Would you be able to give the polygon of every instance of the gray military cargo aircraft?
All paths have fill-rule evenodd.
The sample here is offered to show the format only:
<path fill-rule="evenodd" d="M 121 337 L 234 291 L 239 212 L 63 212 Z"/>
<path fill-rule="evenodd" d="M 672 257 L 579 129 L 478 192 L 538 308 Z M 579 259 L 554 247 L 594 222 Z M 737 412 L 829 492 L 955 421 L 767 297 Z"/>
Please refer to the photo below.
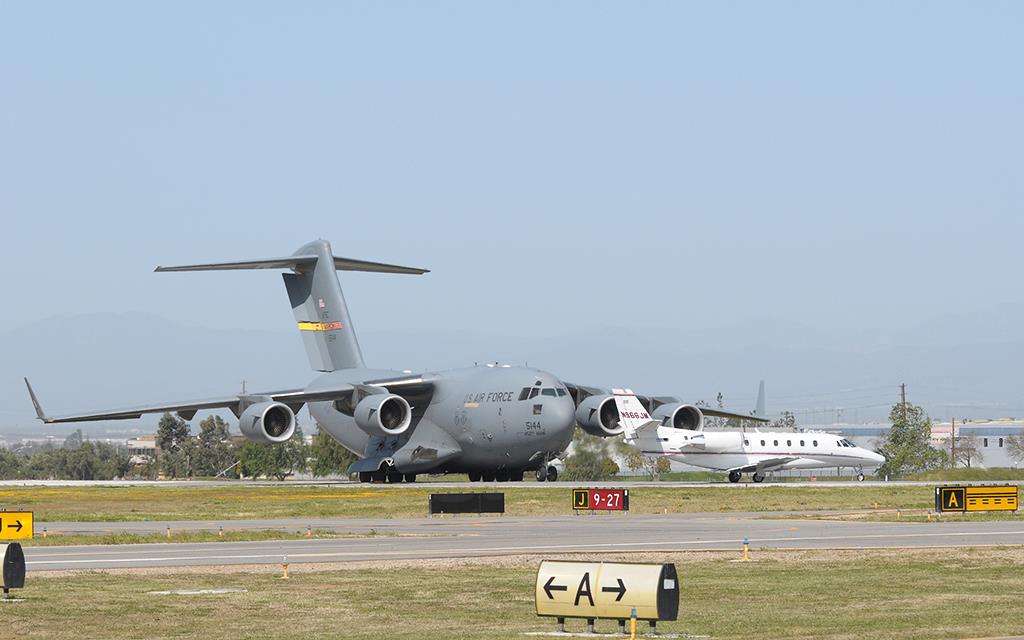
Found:
<path fill-rule="evenodd" d="M 336 270 L 421 275 L 428 270 L 335 257 L 327 240 L 317 240 L 282 258 L 161 267 L 156 272 L 262 269 L 288 269 L 283 278 L 311 367 L 322 374 L 301 389 L 235 395 L 48 417 L 27 379 L 25 381 L 38 418 L 45 423 L 58 423 L 139 418 L 142 414 L 173 412 L 190 421 L 199 410 L 229 409 L 237 416 L 243 436 L 260 443 L 283 443 L 295 434 L 296 414 L 305 404 L 321 429 L 361 458 L 348 469 L 365 482 L 413 482 L 420 473 L 467 473 L 472 481 L 522 480 L 525 471 L 535 471 L 537 480 L 555 480 L 558 472 L 549 462 L 563 453 L 569 445 L 577 422 L 586 432 L 606 438 L 624 433 L 614 397 L 603 389 L 567 384 L 543 370 L 498 364 L 418 374 L 368 368 L 363 361 Z M 747 415 L 680 404 L 675 398 L 641 398 L 657 418 L 683 429 L 703 414 L 751 419 Z"/>

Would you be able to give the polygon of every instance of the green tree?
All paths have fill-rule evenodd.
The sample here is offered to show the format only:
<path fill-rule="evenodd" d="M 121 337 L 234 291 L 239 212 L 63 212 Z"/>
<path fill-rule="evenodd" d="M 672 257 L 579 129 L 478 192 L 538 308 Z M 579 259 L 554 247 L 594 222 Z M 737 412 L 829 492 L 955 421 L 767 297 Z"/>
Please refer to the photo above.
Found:
<path fill-rule="evenodd" d="M 317 477 L 336 475 L 345 475 L 349 466 L 359 458 L 343 446 L 321 428 L 319 428 L 310 450 L 310 469 L 313 475 Z"/>
<path fill-rule="evenodd" d="M 880 451 L 887 460 L 878 468 L 878 475 L 899 476 L 936 469 L 946 466 L 948 458 L 945 452 L 934 448 L 930 445 L 931 435 L 931 420 L 922 407 L 907 403 L 894 405 L 889 416 L 892 426 Z"/>
<path fill-rule="evenodd" d="M 619 472 L 619 468 L 610 455 L 608 439 L 590 435 L 586 433 L 581 429 L 577 429 L 573 442 L 573 451 L 565 460 L 565 479 L 571 481 L 596 481 L 609 479 Z"/>
<path fill-rule="evenodd" d="M 242 475 L 257 478 L 261 477 L 274 478 L 281 481 L 297 472 L 305 470 L 307 459 L 307 448 L 304 442 L 301 429 L 296 427 L 295 433 L 287 442 L 279 444 L 266 444 L 249 441 L 244 444 L 239 451 L 239 470 Z"/>
<path fill-rule="evenodd" d="M 16 479 L 22 477 L 24 470 L 26 460 L 24 456 L 18 454 L 4 447 L 0 447 L 0 479 L 5 480 Z"/>
<path fill-rule="evenodd" d="M 158 425 L 156 441 L 159 448 L 162 466 L 165 474 L 177 478 L 185 472 L 190 452 L 185 450 L 189 444 L 189 423 L 170 413 L 164 413 L 160 419 Z"/>
<path fill-rule="evenodd" d="M 231 440 L 228 425 L 220 416 L 211 415 L 200 422 L 200 431 L 193 440 L 190 452 L 192 473 L 197 476 L 215 476 L 235 463 L 237 459 L 235 449 Z"/>

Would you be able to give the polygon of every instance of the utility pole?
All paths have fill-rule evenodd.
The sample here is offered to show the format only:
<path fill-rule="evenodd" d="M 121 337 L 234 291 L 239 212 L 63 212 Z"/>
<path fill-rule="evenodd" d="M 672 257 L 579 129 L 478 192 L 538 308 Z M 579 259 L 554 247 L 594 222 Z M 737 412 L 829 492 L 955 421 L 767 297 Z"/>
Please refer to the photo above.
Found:
<path fill-rule="evenodd" d="M 956 458 L 955 445 L 956 441 L 955 422 L 955 418 L 952 418 L 951 425 L 951 468 L 955 468 L 956 464 Z"/>
<path fill-rule="evenodd" d="M 906 425 L 907 417 L 906 392 L 906 384 L 902 382 L 900 386 L 901 392 L 901 399 L 902 415 L 904 423 Z"/>

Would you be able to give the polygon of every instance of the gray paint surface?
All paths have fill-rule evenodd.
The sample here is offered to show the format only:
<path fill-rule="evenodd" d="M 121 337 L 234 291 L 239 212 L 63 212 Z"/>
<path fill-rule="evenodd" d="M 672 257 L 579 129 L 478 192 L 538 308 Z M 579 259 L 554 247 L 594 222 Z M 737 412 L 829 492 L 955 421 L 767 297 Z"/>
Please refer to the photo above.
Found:
<path fill-rule="evenodd" d="M 453 558 L 527 554 L 541 556 L 567 553 L 656 552 L 721 549 L 739 552 L 743 538 L 749 538 L 752 548 L 786 549 L 805 548 L 820 549 L 1024 544 L 1024 525 L 1018 522 L 928 523 L 893 523 L 771 519 L 752 514 L 672 514 L 651 516 L 617 515 L 413 519 L 409 520 L 246 520 L 245 527 L 304 529 L 306 525 L 355 533 L 378 532 L 374 537 L 235 543 L 163 544 L 57 547 L 25 547 L 28 571 L 173 566 L 258 565 L 279 564 L 285 554 L 291 564 L 434 558 Z M 133 530 L 165 523 L 72 523 L 78 531 L 103 526 Z M 171 528 L 196 526 L 213 528 L 214 523 L 172 523 Z"/>

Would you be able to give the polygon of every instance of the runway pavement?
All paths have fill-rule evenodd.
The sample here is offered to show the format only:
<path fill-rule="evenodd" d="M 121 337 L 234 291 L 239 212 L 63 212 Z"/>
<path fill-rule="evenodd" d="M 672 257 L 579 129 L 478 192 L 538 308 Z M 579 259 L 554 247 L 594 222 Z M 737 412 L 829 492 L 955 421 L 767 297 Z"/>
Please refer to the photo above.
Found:
<path fill-rule="evenodd" d="M 429 558 L 454 558 L 501 555 L 739 549 L 744 536 L 750 539 L 751 549 L 919 547 L 1024 544 L 1024 523 L 1008 521 L 940 523 L 897 523 L 778 519 L 768 519 L 762 514 L 676 514 L 639 516 L 616 514 L 544 517 L 486 517 L 389 520 L 261 520 L 228 522 L 231 528 L 304 530 L 307 525 L 319 530 L 328 529 L 363 537 L 308 539 L 263 542 L 25 547 L 28 571 L 173 566 L 278 564 L 286 554 L 290 564 Z M 47 523 L 51 531 L 101 532 L 109 530 L 162 531 L 169 523 L 173 531 L 188 528 L 216 530 L 220 523 L 208 522 L 154 523 Z"/>

